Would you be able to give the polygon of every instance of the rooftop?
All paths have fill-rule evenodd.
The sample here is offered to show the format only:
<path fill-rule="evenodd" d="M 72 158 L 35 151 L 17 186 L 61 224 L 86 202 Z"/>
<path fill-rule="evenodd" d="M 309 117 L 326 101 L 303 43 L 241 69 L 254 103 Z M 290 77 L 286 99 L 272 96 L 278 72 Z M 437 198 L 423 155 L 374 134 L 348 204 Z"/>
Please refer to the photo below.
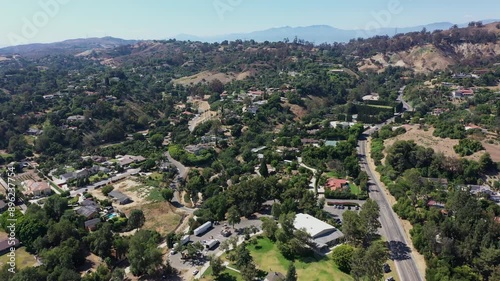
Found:
<path fill-rule="evenodd" d="M 300 213 L 295 216 L 294 226 L 296 229 L 300 229 L 304 228 L 308 234 L 310 234 L 312 238 L 316 238 L 328 232 L 336 230 L 335 228 L 327 223 L 307 214 Z"/>

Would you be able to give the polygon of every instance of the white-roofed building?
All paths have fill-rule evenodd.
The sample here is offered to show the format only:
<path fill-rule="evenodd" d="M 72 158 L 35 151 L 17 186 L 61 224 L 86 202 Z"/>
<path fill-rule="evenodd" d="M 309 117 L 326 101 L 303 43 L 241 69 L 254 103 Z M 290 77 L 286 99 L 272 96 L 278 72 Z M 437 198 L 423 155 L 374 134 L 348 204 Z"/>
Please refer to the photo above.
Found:
<path fill-rule="evenodd" d="M 297 229 L 304 229 L 311 237 L 316 244 L 321 248 L 334 245 L 340 243 L 344 236 L 342 232 L 337 229 L 333 226 L 314 217 L 307 214 L 300 213 L 296 215 L 294 222 L 294 227 Z"/>

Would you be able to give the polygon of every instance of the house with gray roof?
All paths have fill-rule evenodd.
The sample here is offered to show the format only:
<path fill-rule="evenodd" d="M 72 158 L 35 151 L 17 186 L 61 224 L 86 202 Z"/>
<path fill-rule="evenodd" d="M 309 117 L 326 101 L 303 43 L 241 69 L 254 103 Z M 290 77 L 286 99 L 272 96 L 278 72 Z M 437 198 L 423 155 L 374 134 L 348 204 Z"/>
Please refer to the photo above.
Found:
<path fill-rule="evenodd" d="M 127 196 L 119 191 L 115 190 L 112 191 L 107 195 L 114 201 L 119 203 L 120 205 L 124 205 L 132 202 L 131 198 Z"/>

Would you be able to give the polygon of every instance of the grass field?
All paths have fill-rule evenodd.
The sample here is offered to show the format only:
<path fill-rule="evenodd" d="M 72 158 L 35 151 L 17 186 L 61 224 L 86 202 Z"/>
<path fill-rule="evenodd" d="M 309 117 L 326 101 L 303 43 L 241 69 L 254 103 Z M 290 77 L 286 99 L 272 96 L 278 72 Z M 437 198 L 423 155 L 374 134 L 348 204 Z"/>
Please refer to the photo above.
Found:
<path fill-rule="evenodd" d="M 32 255 L 27 252 L 26 251 L 24 247 L 20 247 L 22 248 L 19 248 L 15 251 L 16 255 L 16 265 L 18 269 L 24 269 L 22 268 L 30 267 L 35 265 L 36 261 L 33 255 Z M 7 263 L 9 261 L 9 257 L 5 254 L 6 255 L 0 256 L 0 267 Z"/>
<path fill-rule="evenodd" d="M 349 184 L 350 190 L 352 194 L 359 195 L 361 192 L 360 188 L 353 182 L 349 182 Z"/>
<path fill-rule="evenodd" d="M 308 257 L 294 261 L 299 281 L 331 281 L 329 280 L 344 281 L 353 280 L 352 277 L 340 271 L 331 259 L 327 257 L 318 260 L 316 257 Z M 276 246 L 273 242 L 266 238 L 267 239 L 258 239 L 256 244 L 250 245 L 248 247 L 255 262 L 260 269 L 267 271 L 276 271 L 285 274 L 291 262 L 284 257 L 278 250 Z"/>

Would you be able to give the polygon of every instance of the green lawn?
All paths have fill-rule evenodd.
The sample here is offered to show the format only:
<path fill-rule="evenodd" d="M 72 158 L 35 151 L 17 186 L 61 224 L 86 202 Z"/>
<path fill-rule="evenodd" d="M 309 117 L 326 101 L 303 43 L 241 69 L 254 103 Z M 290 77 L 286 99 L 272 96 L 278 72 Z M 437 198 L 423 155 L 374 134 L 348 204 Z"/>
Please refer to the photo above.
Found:
<path fill-rule="evenodd" d="M 329 257 L 318 259 L 314 257 L 307 257 L 295 261 L 295 265 L 299 281 L 328 281 L 332 280 L 341 281 L 348 281 L 353 280 L 352 277 L 340 271 L 334 263 Z M 267 271 L 277 271 L 286 274 L 287 269 L 291 263 L 291 261 L 287 260 L 278 250 L 275 244 L 267 238 L 258 239 L 256 244 L 249 245 L 248 247 L 257 266 L 261 269 Z"/>
<path fill-rule="evenodd" d="M 24 247 L 23 247 L 16 249 L 15 254 L 16 252 L 16 268 L 21 269 L 35 265 L 36 261 L 33 255 L 32 255 L 27 252 L 26 251 Z M 10 258 L 5 254 L 6 255 L 0 256 L 0 267 L 2 266 L 8 262 Z"/>
<path fill-rule="evenodd" d="M 361 192 L 360 188 L 354 183 L 353 182 L 349 182 L 349 184 L 350 190 L 352 194 L 359 195 Z"/>
<path fill-rule="evenodd" d="M 146 198 L 149 201 L 156 202 L 160 202 L 164 201 L 164 199 L 161 194 L 161 189 L 159 188 L 153 188 L 150 192 Z"/>
<path fill-rule="evenodd" d="M 229 269 L 225 269 L 219 278 L 215 279 L 212 275 L 212 270 L 210 266 L 205 272 L 200 280 L 201 281 L 243 281 L 243 280 L 240 274 L 234 271 Z"/>

